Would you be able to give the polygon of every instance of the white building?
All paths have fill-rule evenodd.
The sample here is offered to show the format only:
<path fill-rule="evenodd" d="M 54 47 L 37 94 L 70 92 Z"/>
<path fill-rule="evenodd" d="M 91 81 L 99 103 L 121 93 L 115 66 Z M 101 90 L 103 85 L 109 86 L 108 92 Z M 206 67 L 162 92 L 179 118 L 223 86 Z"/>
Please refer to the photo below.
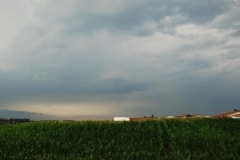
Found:
<path fill-rule="evenodd" d="M 130 118 L 128 117 L 114 117 L 114 121 L 130 121 Z"/>
<path fill-rule="evenodd" d="M 167 116 L 165 118 L 171 119 L 174 118 L 178 118 L 175 116 Z"/>

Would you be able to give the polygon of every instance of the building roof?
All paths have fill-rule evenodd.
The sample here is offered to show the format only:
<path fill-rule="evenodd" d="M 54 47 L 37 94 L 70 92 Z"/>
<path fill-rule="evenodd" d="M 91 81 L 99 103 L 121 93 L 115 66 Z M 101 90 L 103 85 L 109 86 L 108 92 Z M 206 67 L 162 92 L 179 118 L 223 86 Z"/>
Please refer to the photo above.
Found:
<path fill-rule="evenodd" d="M 220 118 L 224 117 L 228 117 L 237 113 L 240 114 L 240 112 L 237 110 L 236 110 L 229 112 L 224 112 L 216 115 L 213 117 L 220 117 Z"/>
<path fill-rule="evenodd" d="M 233 113 L 227 116 L 234 117 L 240 117 L 240 112 L 236 112 L 234 113 Z"/>
<path fill-rule="evenodd" d="M 178 118 L 175 116 L 167 116 L 164 118 L 170 118 L 168 119 L 173 118 Z"/>

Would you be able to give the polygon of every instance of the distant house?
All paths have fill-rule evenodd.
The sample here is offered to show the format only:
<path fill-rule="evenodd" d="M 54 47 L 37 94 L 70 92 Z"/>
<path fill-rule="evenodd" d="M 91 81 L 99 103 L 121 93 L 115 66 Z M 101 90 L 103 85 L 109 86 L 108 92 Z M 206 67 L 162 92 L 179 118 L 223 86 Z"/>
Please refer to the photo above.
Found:
<path fill-rule="evenodd" d="M 240 110 L 233 109 L 235 110 L 234 111 L 221 113 L 217 115 L 215 115 L 215 117 L 220 118 L 227 118 L 240 119 Z"/>
<path fill-rule="evenodd" d="M 152 114 L 151 116 L 147 117 L 146 116 L 142 117 L 135 117 L 131 118 L 127 117 L 114 117 L 114 121 L 146 121 L 158 119 Z"/>
<path fill-rule="evenodd" d="M 114 121 L 130 121 L 130 118 L 128 117 L 114 117 Z"/>
<path fill-rule="evenodd" d="M 164 117 L 165 118 L 169 119 L 178 118 L 175 116 L 170 116 L 172 115 Z"/>
<path fill-rule="evenodd" d="M 234 113 L 233 113 L 229 115 L 228 116 L 234 119 L 240 119 L 240 112 L 236 112 Z"/>

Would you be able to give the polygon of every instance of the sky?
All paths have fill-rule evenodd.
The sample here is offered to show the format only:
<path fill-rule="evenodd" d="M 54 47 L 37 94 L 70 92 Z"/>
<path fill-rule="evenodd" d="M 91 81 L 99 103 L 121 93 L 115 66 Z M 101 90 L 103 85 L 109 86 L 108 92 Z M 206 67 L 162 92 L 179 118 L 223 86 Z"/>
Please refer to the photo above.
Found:
<path fill-rule="evenodd" d="M 140 0 L 40 0 L 0 0 L 0 109 L 34 112 L 56 115 L 73 116 L 147 116 L 153 114 L 158 117 L 170 115 L 195 114 L 213 115 L 226 111 L 231 111 L 236 108 L 240 110 L 240 0 Z"/>

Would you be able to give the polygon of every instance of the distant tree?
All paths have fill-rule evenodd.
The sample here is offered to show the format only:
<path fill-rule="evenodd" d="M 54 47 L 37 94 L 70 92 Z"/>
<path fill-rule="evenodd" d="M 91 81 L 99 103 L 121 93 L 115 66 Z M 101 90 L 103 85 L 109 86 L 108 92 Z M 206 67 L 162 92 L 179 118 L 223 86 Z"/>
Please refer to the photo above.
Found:
<path fill-rule="evenodd" d="M 193 115 L 189 114 L 186 114 L 185 117 L 191 117 Z"/>

